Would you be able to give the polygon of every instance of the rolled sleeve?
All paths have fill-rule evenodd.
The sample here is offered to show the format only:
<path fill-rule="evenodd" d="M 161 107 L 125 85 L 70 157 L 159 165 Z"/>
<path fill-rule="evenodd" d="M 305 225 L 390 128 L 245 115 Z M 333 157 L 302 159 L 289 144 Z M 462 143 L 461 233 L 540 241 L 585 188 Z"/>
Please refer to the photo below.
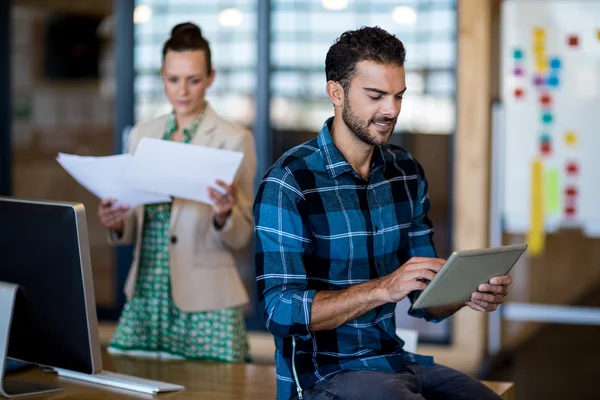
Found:
<path fill-rule="evenodd" d="M 270 172 L 260 185 L 254 207 L 255 231 L 255 260 L 259 300 L 259 304 L 266 327 L 274 336 L 282 338 L 296 335 L 306 339 L 311 337 L 310 319 L 315 290 L 308 290 L 304 259 L 312 244 L 311 236 L 298 210 L 298 203 L 304 200 L 290 172 L 283 169 L 275 169 Z"/>

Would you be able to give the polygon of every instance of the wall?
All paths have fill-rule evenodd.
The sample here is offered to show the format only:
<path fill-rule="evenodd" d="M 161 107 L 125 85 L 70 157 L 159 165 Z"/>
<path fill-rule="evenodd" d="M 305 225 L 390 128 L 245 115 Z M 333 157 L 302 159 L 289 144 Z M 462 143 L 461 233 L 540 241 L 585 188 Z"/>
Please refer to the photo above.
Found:
<path fill-rule="evenodd" d="M 547 236 L 546 250 L 542 256 L 532 258 L 525 254 L 511 272 L 514 279 L 507 301 L 546 304 L 575 304 L 578 300 L 600 285 L 600 240 L 588 238 L 578 231 L 566 230 Z M 491 0 L 491 72 L 490 81 L 492 99 L 499 99 L 501 91 L 500 84 L 501 59 L 500 54 L 501 22 L 501 0 Z M 502 346 L 507 349 L 513 348 L 531 337 L 544 324 L 512 321 L 503 321 Z M 503 237 L 504 244 L 523 243 L 527 240 L 523 235 L 507 235 Z"/>
<path fill-rule="evenodd" d="M 46 79 L 42 73 L 45 23 L 52 14 L 44 9 L 16 6 L 12 8 L 13 29 L 11 55 L 12 67 L 13 122 L 12 133 L 12 153 L 13 195 L 17 197 L 82 202 L 86 208 L 97 304 L 111 307 L 115 299 L 115 287 L 113 253 L 106 243 L 105 233 L 96 216 L 98 200 L 68 175 L 55 160 L 58 152 L 82 155 L 108 155 L 112 153 L 112 100 L 100 96 L 100 82 L 96 80 L 72 81 L 56 81 Z"/>

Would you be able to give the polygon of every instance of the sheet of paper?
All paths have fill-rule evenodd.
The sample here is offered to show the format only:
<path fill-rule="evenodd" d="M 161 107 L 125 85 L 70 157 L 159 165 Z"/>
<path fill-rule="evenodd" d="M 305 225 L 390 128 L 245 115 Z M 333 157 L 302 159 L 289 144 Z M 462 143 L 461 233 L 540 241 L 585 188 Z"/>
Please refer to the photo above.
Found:
<path fill-rule="evenodd" d="M 218 178 L 227 184 L 232 183 L 243 158 L 243 153 L 227 150 L 219 149 L 148 138 L 143 138 L 137 148 L 125 178 L 131 186 L 142 190 L 211 204 L 208 192 L 208 186 L 219 189 L 215 182 Z"/>
<path fill-rule="evenodd" d="M 91 157 L 72 155 L 59 153 L 57 160 L 64 169 L 80 184 L 100 199 L 111 197 L 117 198 L 116 204 L 126 204 L 133 208 L 139 205 L 166 202 L 171 202 L 172 200 L 169 196 L 146 192 L 132 187 L 127 184 L 123 178 L 125 173 L 130 166 L 132 159 L 131 155 L 127 154 L 103 157 Z"/>

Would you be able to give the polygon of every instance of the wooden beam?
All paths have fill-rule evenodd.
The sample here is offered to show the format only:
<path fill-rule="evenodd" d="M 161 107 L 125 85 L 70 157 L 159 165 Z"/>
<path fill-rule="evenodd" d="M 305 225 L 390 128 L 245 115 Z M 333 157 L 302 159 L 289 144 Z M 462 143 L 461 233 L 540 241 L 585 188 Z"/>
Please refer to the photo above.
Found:
<path fill-rule="evenodd" d="M 102 17 L 110 15 L 112 12 L 112 0 L 28 0 L 12 0 L 12 6 L 21 6 L 33 8 L 44 11 L 66 13 Z"/>

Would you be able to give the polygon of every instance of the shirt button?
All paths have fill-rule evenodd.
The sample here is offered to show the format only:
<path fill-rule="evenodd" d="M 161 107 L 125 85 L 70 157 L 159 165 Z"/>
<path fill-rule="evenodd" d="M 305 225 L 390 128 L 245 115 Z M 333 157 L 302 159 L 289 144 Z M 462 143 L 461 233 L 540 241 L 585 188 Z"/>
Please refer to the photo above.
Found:
<path fill-rule="evenodd" d="M 172 237 L 171 235 L 170 241 L 172 244 L 176 244 L 177 242 L 177 236 L 173 235 Z"/>

